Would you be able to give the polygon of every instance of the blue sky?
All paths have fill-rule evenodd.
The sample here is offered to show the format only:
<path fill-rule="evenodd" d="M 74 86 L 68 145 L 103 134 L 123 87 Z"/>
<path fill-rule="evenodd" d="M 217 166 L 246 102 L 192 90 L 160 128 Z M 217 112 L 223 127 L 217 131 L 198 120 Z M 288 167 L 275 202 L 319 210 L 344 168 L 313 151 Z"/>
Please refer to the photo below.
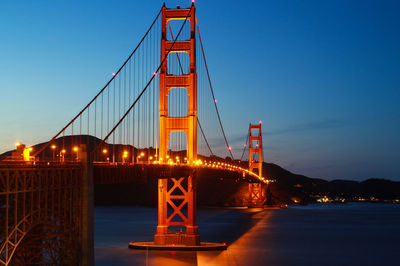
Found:
<path fill-rule="evenodd" d="M 249 123 L 263 120 L 264 160 L 276 163 L 293 172 L 326 179 L 364 179 L 373 177 L 400 180 L 400 51 L 400 20 L 398 16 L 400 1 L 225 1 L 197 0 L 196 7 L 210 71 L 224 124 L 236 156 L 240 156 L 240 151 Z M 0 1 L 0 113 L 0 153 L 12 149 L 16 140 L 32 145 L 50 138 L 85 105 L 106 82 L 133 49 L 161 6 L 163 1 L 106 1 Z M 191 1 L 166 1 L 168 7 L 189 5 Z"/>

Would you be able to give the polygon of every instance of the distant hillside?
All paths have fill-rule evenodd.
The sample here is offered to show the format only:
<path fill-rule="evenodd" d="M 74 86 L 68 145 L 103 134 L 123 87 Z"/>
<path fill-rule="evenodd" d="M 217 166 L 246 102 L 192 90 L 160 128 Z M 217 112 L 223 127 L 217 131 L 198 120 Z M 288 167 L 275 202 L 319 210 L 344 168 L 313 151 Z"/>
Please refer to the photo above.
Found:
<path fill-rule="evenodd" d="M 275 164 L 269 163 L 264 163 L 264 176 L 275 178 L 277 182 L 271 186 L 272 194 L 279 196 L 284 201 L 289 198 L 293 199 L 295 198 L 302 202 L 306 202 L 313 201 L 317 198 L 326 195 L 333 199 L 338 198 L 343 198 L 347 200 L 352 200 L 365 199 L 369 200 L 373 198 L 380 200 L 385 200 L 400 199 L 400 182 L 397 182 L 385 179 L 369 179 L 361 182 L 348 180 L 338 180 L 328 181 L 321 179 L 310 178 L 305 176 L 292 173 Z"/>
<path fill-rule="evenodd" d="M 321 197 L 326 196 L 333 199 L 338 198 L 343 198 L 347 200 L 369 199 L 389 200 L 396 199 L 400 199 L 400 182 L 396 182 L 384 179 L 369 179 L 361 182 L 346 180 L 338 180 L 328 181 L 321 179 L 311 178 L 301 175 L 292 173 L 273 163 L 263 163 L 263 176 L 277 180 L 267 188 L 267 203 L 272 205 L 284 203 L 307 203 L 312 202 Z M 216 183 L 212 186 L 209 185 L 213 179 L 208 179 L 203 177 L 203 181 L 199 181 L 199 187 L 204 187 L 207 192 L 203 192 L 198 196 L 205 205 L 212 205 L 210 198 L 218 198 L 218 205 L 233 204 L 239 202 L 238 198 L 231 198 L 224 202 L 224 196 L 220 193 L 221 189 L 228 189 L 227 181 L 229 184 L 230 193 L 235 193 L 243 195 L 245 192 L 245 187 L 235 188 L 235 183 L 231 182 L 228 173 L 224 182 L 226 187 L 222 187 Z M 72 147 L 84 142 L 89 146 L 89 150 L 92 150 L 102 142 L 96 137 L 85 135 L 80 136 L 69 136 L 58 138 L 54 143 L 57 147 L 54 154 L 56 160 L 58 160 L 61 149 L 67 150 L 66 157 L 73 156 Z M 124 151 L 134 152 L 134 156 L 142 152 L 154 154 L 154 148 L 138 150 L 130 145 L 120 145 L 105 144 L 98 148 L 96 155 L 97 160 L 106 160 L 107 156 L 111 162 L 114 152 L 116 161 L 122 161 L 121 157 Z M 39 159 L 53 159 L 53 150 L 49 147 L 40 155 Z M 33 151 L 37 151 L 47 143 L 40 143 L 32 147 Z M 11 150 L 0 155 L 0 159 L 11 155 Z M 175 152 L 173 156 L 178 155 L 184 157 L 185 151 Z M 249 163 L 243 160 L 240 164 L 245 168 Z M 231 162 L 230 158 L 219 158 L 217 159 Z M 107 155 L 102 154 L 102 149 L 108 149 Z M 213 158 L 201 156 L 198 156 L 203 159 L 211 160 Z"/>

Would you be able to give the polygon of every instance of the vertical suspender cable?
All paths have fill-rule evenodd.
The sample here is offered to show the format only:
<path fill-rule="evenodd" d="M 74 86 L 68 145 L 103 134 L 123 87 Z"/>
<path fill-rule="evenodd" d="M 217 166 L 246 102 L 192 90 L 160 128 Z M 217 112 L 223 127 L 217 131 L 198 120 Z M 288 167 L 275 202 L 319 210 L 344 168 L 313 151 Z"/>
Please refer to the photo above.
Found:
<path fill-rule="evenodd" d="M 197 20 L 197 15 L 196 17 L 196 24 L 199 37 L 199 39 L 201 47 L 204 63 L 211 91 L 214 103 L 215 108 L 219 122 L 222 133 L 228 150 L 232 160 L 234 160 L 233 153 L 232 155 L 231 149 L 228 143 L 222 123 L 219 113 L 216 101 L 214 94 L 212 85 L 210 77 L 206 60 L 203 46 L 199 29 L 198 21 Z"/>

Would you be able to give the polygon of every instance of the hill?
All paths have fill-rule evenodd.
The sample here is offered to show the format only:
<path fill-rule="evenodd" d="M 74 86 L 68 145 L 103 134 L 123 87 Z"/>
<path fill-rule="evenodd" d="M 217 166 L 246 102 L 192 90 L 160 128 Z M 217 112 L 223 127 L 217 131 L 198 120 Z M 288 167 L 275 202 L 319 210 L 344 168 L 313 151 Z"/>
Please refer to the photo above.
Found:
<path fill-rule="evenodd" d="M 348 180 L 337 180 L 329 181 L 322 179 L 312 178 L 302 175 L 293 173 L 275 164 L 263 162 L 263 176 L 276 180 L 266 188 L 267 204 L 274 205 L 285 203 L 298 203 L 305 204 L 319 200 L 334 201 L 368 200 L 371 201 L 391 201 L 400 199 L 400 182 L 375 178 L 366 180 L 361 182 Z M 239 186 L 231 175 L 216 177 L 207 177 L 207 171 L 203 171 L 202 178 L 199 178 L 199 200 L 203 205 L 238 205 L 243 204 L 243 196 L 246 192 L 246 188 L 245 184 Z M 58 138 L 54 143 L 57 148 L 53 151 L 49 146 L 40 156 L 39 160 L 50 159 L 60 160 L 60 150 L 66 149 L 66 157 L 73 156 L 72 147 L 84 142 L 88 145 L 90 150 L 92 150 L 101 143 L 101 140 L 92 136 L 84 135 L 79 136 L 69 136 Z M 114 153 L 116 162 L 122 160 L 123 151 L 127 150 L 135 156 L 129 158 L 135 158 L 136 155 L 143 152 L 151 154 L 155 153 L 155 148 L 145 149 L 138 149 L 130 145 L 113 145 L 108 143 L 100 146 L 95 156 L 99 160 L 111 160 Z M 115 192 L 116 198 L 124 198 L 121 194 L 121 190 L 125 189 L 127 194 L 126 198 L 130 198 L 131 203 L 135 203 L 126 187 L 115 185 Z M 110 193 L 111 185 L 104 188 L 98 187 L 98 198 L 103 204 L 108 201 L 102 198 L 99 193 L 105 189 L 104 193 Z M 47 143 L 42 143 L 32 146 L 33 151 L 37 151 Z M 12 151 L 8 151 L 0 155 L 0 160 L 9 157 Z M 184 156 L 185 151 L 174 152 L 173 156 Z M 248 166 L 248 161 L 237 162 L 244 167 Z M 199 155 L 200 158 L 208 160 L 216 159 Z M 223 160 L 233 162 L 228 158 L 218 158 L 218 160 Z M 107 155 L 101 153 L 103 149 L 107 149 Z M 149 194 L 155 194 L 152 188 Z M 119 201 L 114 203 L 123 203 L 124 199 Z M 224 188 L 226 193 L 220 193 Z M 213 197 L 215 201 L 210 201 Z"/>

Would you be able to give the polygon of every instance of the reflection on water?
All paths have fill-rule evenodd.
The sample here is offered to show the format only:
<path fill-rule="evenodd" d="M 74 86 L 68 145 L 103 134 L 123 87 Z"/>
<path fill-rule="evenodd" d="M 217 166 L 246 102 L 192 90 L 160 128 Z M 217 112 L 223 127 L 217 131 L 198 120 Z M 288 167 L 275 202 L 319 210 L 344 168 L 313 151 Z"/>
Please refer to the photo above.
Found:
<path fill-rule="evenodd" d="M 398 265 L 397 257 L 400 252 L 400 245 L 398 241 L 400 234 L 400 205 L 359 203 L 341 205 L 316 205 L 259 211 L 253 211 L 242 209 L 199 209 L 198 214 L 199 229 L 202 241 L 217 242 L 226 242 L 229 246 L 226 251 L 204 251 L 200 252 L 180 251 L 158 251 L 132 250 L 127 248 L 129 241 L 151 241 L 155 231 L 157 220 L 156 208 L 134 207 L 95 207 L 95 255 L 96 265 L 264 265 Z"/>

